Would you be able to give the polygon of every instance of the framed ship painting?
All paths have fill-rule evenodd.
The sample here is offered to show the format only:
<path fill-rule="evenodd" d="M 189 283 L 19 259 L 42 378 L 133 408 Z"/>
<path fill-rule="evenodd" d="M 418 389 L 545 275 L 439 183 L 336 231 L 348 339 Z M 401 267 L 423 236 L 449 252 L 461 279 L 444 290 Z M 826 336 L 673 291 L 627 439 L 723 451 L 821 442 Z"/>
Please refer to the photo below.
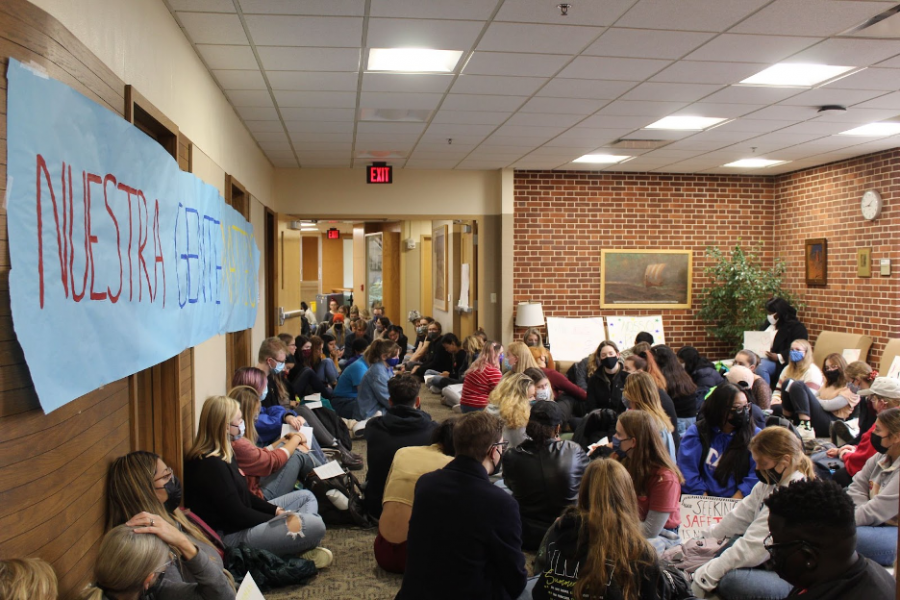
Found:
<path fill-rule="evenodd" d="M 692 261 L 692 250 L 601 250 L 601 308 L 644 309 L 682 309 L 691 307 Z"/>

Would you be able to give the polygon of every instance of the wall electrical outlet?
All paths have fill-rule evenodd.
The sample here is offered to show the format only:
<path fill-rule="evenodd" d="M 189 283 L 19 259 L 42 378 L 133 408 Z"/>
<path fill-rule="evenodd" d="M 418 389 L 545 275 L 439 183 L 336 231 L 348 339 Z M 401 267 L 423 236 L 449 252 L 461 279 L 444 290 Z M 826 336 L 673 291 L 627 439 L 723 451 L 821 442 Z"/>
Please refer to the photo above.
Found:
<path fill-rule="evenodd" d="M 497 301 L 497 294 L 495 293 L 491 293 L 490 296 L 491 303 L 496 303 Z"/>
<path fill-rule="evenodd" d="M 891 272 L 891 261 L 888 257 L 887 259 L 881 259 L 880 264 L 880 274 L 883 276 L 890 276 Z"/>

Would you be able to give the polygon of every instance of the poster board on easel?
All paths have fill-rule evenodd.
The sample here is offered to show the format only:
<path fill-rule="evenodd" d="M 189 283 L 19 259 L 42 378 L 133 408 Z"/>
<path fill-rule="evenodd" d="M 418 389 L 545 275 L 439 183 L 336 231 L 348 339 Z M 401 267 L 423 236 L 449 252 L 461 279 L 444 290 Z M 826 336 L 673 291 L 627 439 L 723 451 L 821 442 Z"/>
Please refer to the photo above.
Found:
<path fill-rule="evenodd" d="M 606 316 L 608 339 L 614 342 L 618 347 L 620 351 L 633 347 L 636 334 L 643 332 L 649 332 L 654 338 L 654 345 L 665 343 L 665 339 L 662 315 L 654 315 L 650 316 Z"/>

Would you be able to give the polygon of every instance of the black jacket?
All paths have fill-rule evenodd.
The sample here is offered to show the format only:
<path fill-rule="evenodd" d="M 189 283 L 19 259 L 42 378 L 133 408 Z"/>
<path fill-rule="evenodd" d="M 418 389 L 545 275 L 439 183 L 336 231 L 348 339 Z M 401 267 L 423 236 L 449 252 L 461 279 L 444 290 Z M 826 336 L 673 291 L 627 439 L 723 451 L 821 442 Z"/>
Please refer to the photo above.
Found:
<path fill-rule="evenodd" d="M 589 460 L 582 448 L 572 441 L 560 440 L 547 442 L 539 446 L 529 438 L 519 446 L 506 452 L 503 457 L 503 480 L 518 502 L 523 531 L 523 549 L 536 550 L 547 530 L 567 506 L 574 505 L 577 499 L 581 479 Z"/>
<path fill-rule="evenodd" d="M 705 395 L 708 391 L 724 382 L 723 376 L 711 366 L 701 366 L 692 373 L 689 374 L 699 390 L 706 390 L 702 393 Z"/>
<path fill-rule="evenodd" d="M 533 600 L 569 600 L 575 598 L 574 589 L 580 574 L 585 572 L 584 565 L 586 560 L 590 542 L 584 539 L 580 544 L 579 539 L 582 529 L 581 520 L 577 513 L 567 512 L 552 527 L 537 554 L 534 565 L 534 573 L 541 573 L 541 578 L 535 586 L 532 595 Z M 658 565 L 656 554 L 648 546 L 647 559 L 653 563 L 638 573 L 640 587 L 638 596 L 639 600 L 656 600 L 660 597 L 657 592 L 661 571 Z M 611 582 L 599 597 L 608 600 L 623 600 L 624 597 L 620 588 L 615 582 Z"/>
<path fill-rule="evenodd" d="M 412 407 L 394 406 L 386 411 L 383 416 L 370 419 L 367 423 L 364 431 L 367 442 L 367 480 L 364 502 L 365 508 L 372 516 L 380 517 L 382 510 L 382 500 L 387 477 L 396 451 L 407 446 L 422 446 L 430 444 L 433 431 L 438 425 L 428 413 Z"/>
<path fill-rule="evenodd" d="M 521 550 L 521 524 L 517 503 L 507 492 L 492 484 L 482 464 L 466 456 L 458 456 L 444 468 L 421 476 L 417 484 L 409 528 L 406 571 L 396 600 L 510 600 L 518 598 L 526 584 L 525 558 Z"/>
<path fill-rule="evenodd" d="M 676 408 L 673 401 L 665 389 L 659 388 L 658 389 L 661 405 L 663 409 L 669 418 L 675 430 L 672 432 L 674 444 L 677 452 L 680 445 L 680 436 L 678 432 Z"/>
<path fill-rule="evenodd" d="M 239 472 L 236 460 L 227 463 L 220 457 L 207 457 L 188 460 L 184 462 L 184 473 L 185 477 L 184 494 L 185 505 L 198 515 L 214 530 L 227 534 L 251 528 L 272 519 L 276 512 L 276 506 L 250 493 L 245 478 Z"/>
<path fill-rule="evenodd" d="M 424 376 L 426 370 L 433 370 L 439 372 L 448 372 L 451 379 L 462 380 L 462 375 L 467 369 L 469 365 L 467 352 L 461 349 L 454 354 L 449 353 L 437 339 L 433 344 L 437 343 L 437 347 L 432 355 L 431 359 L 424 363 L 416 373 Z"/>
<path fill-rule="evenodd" d="M 609 408 L 620 414 L 626 410 L 622 397 L 625 379 L 627 376 L 620 361 L 618 372 L 611 376 L 607 374 L 603 367 L 599 367 L 588 380 L 587 395 L 585 410 L 589 412 L 601 408 Z"/>
<path fill-rule="evenodd" d="M 806 327 L 798 320 L 781 322 L 776 329 L 776 334 L 771 349 L 771 351 L 781 356 L 784 361 L 779 365 L 783 366 L 787 364 L 790 356 L 790 347 L 793 341 L 799 339 L 808 340 L 808 332 Z M 770 326 L 767 320 L 762 327 L 761 325 L 761 330 L 765 330 Z"/>
<path fill-rule="evenodd" d="M 813 586 L 805 590 L 794 588 L 787 598 L 799 598 L 805 600 L 891 600 L 895 597 L 896 583 L 886 569 L 869 559 L 859 556 L 857 562 L 846 572 L 834 579 Z"/>

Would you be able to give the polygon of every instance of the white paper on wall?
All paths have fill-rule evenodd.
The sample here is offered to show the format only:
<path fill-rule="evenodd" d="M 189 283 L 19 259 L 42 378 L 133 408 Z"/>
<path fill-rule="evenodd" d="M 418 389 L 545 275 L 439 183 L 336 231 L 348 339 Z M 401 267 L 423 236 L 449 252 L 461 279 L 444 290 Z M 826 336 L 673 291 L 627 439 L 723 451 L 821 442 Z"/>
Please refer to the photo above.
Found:
<path fill-rule="evenodd" d="M 651 316 L 606 316 L 608 339 L 616 343 L 620 351 L 629 348 L 633 347 L 636 335 L 641 332 L 647 332 L 654 336 L 654 345 L 665 343 L 662 315 L 655 315 Z"/>
<path fill-rule="evenodd" d="M 606 338 L 604 323 L 602 317 L 585 318 L 571 318 L 547 317 L 548 338 L 551 344 L 551 351 L 555 361 L 580 361 L 595 351 L 600 342 Z"/>
<path fill-rule="evenodd" d="M 470 265 L 467 263 L 461 265 L 460 276 L 460 295 L 458 303 L 458 307 L 462 309 L 468 309 L 469 307 L 468 301 L 469 297 L 470 279 Z"/>

